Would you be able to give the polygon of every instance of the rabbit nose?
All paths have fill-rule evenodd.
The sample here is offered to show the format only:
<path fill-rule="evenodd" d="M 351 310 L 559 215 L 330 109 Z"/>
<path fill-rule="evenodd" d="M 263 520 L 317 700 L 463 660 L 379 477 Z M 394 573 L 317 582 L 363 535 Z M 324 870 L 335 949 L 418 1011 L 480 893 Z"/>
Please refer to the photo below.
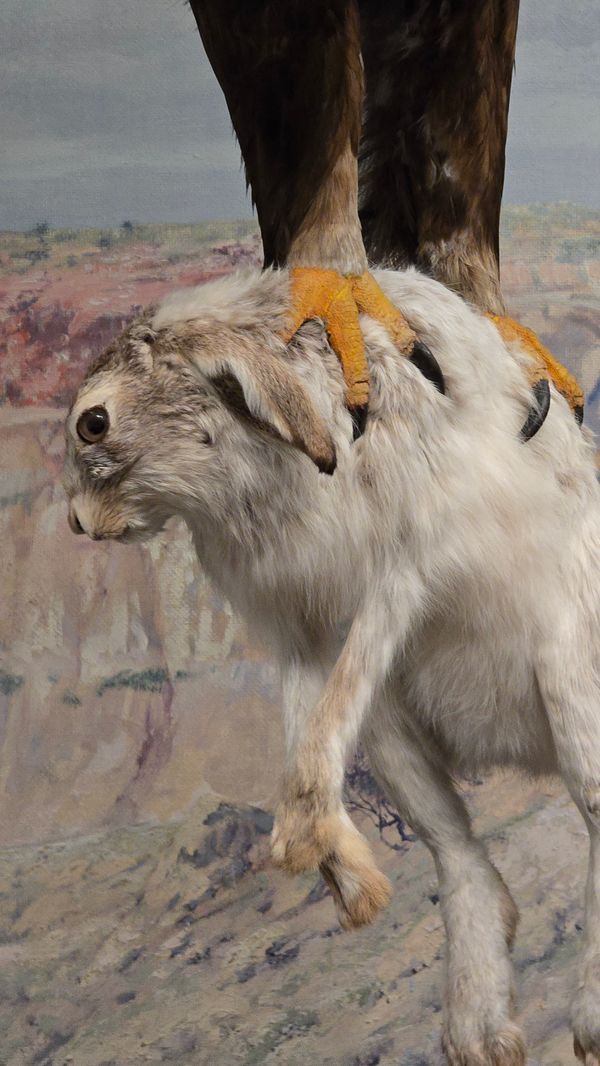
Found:
<path fill-rule="evenodd" d="M 75 507 L 70 506 L 68 518 L 69 524 L 72 531 L 76 534 L 84 534 L 85 531 L 80 521 L 74 508 Z"/>

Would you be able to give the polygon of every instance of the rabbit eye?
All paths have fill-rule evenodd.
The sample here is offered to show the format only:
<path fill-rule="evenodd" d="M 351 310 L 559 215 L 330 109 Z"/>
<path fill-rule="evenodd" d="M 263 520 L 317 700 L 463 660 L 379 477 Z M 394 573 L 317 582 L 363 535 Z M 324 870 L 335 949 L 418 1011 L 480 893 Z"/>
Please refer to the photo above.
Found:
<path fill-rule="evenodd" d="M 96 443 L 103 439 L 107 432 L 109 427 L 109 417 L 106 408 L 102 406 L 95 406 L 83 412 L 79 418 L 76 427 L 77 433 L 81 440 L 87 443 Z"/>

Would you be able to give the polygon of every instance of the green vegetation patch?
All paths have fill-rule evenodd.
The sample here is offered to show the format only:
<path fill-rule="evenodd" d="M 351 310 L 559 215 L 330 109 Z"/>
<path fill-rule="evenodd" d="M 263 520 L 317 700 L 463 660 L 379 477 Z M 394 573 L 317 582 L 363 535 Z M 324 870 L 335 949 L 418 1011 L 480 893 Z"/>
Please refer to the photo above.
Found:
<path fill-rule="evenodd" d="M 600 237 L 588 236 L 578 238 L 569 238 L 564 240 L 560 243 L 557 261 L 563 263 L 580 264 L 587 260 L 600 258 Z"/>
<path fill-rule="evenodd" d="M 70 690 L 66 690 L 63 695 L 63 703 L 70 706 L 81 706 L 81 700 L 75 693 Z"/>
<path fill-rule="evenodd" d="M 106 256 L 126 256 L 137 247 L 157 249 L 170 261 L 175 262 L 180 259 L 206 253 L 217 243 L 243 240 L 258 234 L 257 222 L 251 218 L 238 220 L 211 220 L 194 223 L 142 223 L 126 220 L 120 225 L 111 227 L 54 228 L 46 221 L 40 221 L 28 231 L 0 231 L 0 274 L 23 274 L 42 261 L 50 267 L 75 267 L 82 259 L 96 259 Z"/>
<path fill-rule="evenodd" d="M 165 683 L 170 680 L 168 671 L 161 667 L 153 667 L 137 672 L 128 670 L 122 671 L 102 681 L 97 690 L 98 697 L 102 695 L 107 689 L 118 688 L 128 688 L 139 691 L 159 692 Z"/>
<path fill-rule="evenodd" d="M 526 236 L 563 237 L 568 233 L 600 235 L 600 211 L 581 205 L 567 202 L 520 205 L 503 204 L 500 229 L 502 237 L 522 237 Z"/>
<path fill-rule="evenodd" d="M 0 671 L 0 693 L 9 696 L 13 694 L 23 683 L 24 677 L 20 675 L 14 675 L 1 670 Z"/>
<path fill-rule="evenodd" d="M 287 1012 L 281 1020 L 271 1025 L 259 1043 L 250 1045 L 246 1053 L 245 1066 L 262 1066 L 267 1056 L 276 1051 L 281 1044 L 291 1039 L 302 1036 L 312 1028 L 320 1024 L 319 1015 L 313 1010 L 292 1009 Z"/>

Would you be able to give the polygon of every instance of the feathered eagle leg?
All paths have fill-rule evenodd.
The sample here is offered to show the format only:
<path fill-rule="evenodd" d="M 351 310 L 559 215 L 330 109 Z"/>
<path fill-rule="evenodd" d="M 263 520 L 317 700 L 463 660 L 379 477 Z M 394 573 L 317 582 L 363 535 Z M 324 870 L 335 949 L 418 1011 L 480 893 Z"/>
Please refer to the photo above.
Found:
<path fill-rule="evenodd" d="M 287 339 L 309 318 L 323 318 L 331 343 L 340 359 L 346 381 L 348 404 L 354 413 L 364 411 L 368 400 L 368 371 L 357 317 L 362 310 L 385 325 L 403 353 L 409 355 L 416 335 L 367 272 L 367 262 L 358 212 L 358 153 L 362 119 L 363 75 L 359 18 L 357 0 L 195 0 L 190 0 L 206 50 L 222 87 L 241 149 L 263 240 L 265 266 L 289 266 L 292 270 L 291 313 Z"/>
<path fill-rule="evenodd" d="M 359 204 L 364 240 L 370 262 L 400 268 L 414 264 L 486 311 L 504 314 L 499 272 L 499 220 L 504 177 L 508 111 L 515 53 L 519 0 L 457 0 L 444 4 L 428 0 L 390 2 L 386 0 L 359 0 L 365 83 L 364 119 L 359 156 Z"/>
<path fill-rule="evenodd" d="M 422 2 L 393 4 L 386 0 L 359 0 L 365 80 L 364 122 L 359 155 L 359 201 L 364 241 L 371 262 L 398 268 L 415 264 L 489 314 L 506 341 L 517 341 L 532 358 L 530 380 L 535 393 L 541 380 L 551 380 L 570 404 L 579 422 L 583 415 L 583 394 L 577 382 L 529 329 L 505 317 L 499 270 L 499 220 L 505 168 L 505 147 L 520 0 L 456 0 L 451 4 Z"/>
<path fill-rule="evenodd" d="M 363 77 L 358 12 L 355 0 L 189 0 L 206 52 L 224 93 L 242 155 L 262 235 L 265 267 L 291 265 L 319 266 L 347 273 L 360 273 L 367 267 L 357 208 L 357 158 L 362 116 Z"/>

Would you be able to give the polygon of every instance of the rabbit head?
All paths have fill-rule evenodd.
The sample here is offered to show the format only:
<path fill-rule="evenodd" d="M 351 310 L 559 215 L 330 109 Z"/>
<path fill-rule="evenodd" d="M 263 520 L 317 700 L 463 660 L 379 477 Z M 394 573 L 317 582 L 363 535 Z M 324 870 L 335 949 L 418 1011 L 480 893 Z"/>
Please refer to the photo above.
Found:
<path fill-rule="evenodd" d="M 98 539 L 111 538 L 124 541 L 143 539 L 159 531 L 170 516 L 204 509 L 211 517 L 234 522 L 236 512 L 264 468 L 283 462 L 296 462 L 331 474 L 336 465 L 335 449 L 327 427 L 291 366 L 279 336 L 281 311 L 272 279 L 254 276 L 246 283 L 218 283 L 179 293 L 137 320 L 100 356 L 85 378 L 67 418 L 64 485 L 69 499 L 69 522 L 73 531 Z"/>

